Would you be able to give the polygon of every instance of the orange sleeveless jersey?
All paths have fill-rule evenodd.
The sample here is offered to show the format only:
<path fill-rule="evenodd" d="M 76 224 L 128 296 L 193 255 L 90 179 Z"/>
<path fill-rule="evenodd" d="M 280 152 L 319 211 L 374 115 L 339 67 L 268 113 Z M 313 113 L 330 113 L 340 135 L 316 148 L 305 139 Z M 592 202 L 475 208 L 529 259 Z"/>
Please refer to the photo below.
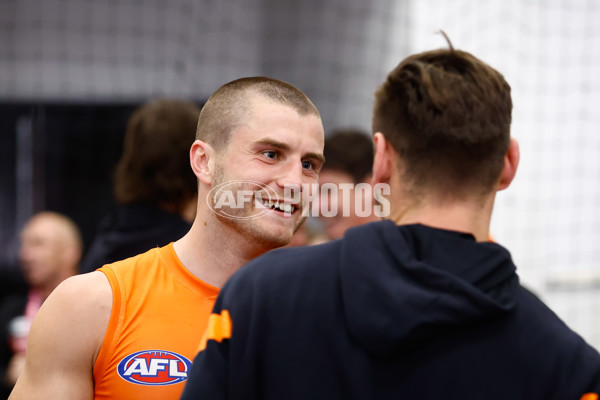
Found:
<path fill-rule="evenodd" d="M 113 304 L 109 324 L 93 370 L 95 386 L 94 399 L 155 399 L 166 400 L 179 398 L 206 325 L 218 293 L 218 289 L 196 278 L 180 263 L 172 243 L 162 248 L 156 248 L 135 257 L 104 266 L 98 269 L 107 276 L 113 291 Z"/>

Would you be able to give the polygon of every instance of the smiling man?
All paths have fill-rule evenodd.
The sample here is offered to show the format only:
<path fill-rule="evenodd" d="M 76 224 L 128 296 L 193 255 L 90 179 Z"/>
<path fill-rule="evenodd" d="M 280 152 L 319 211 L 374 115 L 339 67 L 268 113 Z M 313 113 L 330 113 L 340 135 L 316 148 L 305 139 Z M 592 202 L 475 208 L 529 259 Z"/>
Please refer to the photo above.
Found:
<path fill-rule="evenodd" d="M 10 399 L 178 399 L 199 341 L 198 332 L 203 332 L 219 289 L 234 271 L 255 257 L 289 242 L 294 232 L 302 222 L 302 205 L 284 197 L 284 186 L 316 183 L 323 160 L 324 133 L 319 113 L 310 100 L 298 89 L 284 82 L 262 77 L 238 79 L 221 87 L 211 96 L 201 111 L 196 140 L 191 146 L 190 157 L 191 167 L 198 179 L 198 201 L 196 218 L 189 232 L 178 241 L 126 260 L 103 266 L 100 270 L 68 279 L 48 298 L 32 327 L 25 371 L 17 383 Z M 218 206 L 218 194 L 225 190 L 235 199 L 249 196 L 247 201 L 237 202 L 228 213 Z"/>
<path fill-rule="evenodd" d="M 239 201 L 226 212 L 221 208 L 215 210 L 220 224 L 214 229 L 224 230 L 224 235 L 231 231 L 242 234 L 264 243 L 275 243 L 277 248 L 290 242 L 291 236 L 303 221 L 301 203 L 285 196 L 284 188 L 316 183 L 319 171 L 324 161 L 322 150 L 324 143 L 322 128 L 318 114 L 308 113 L 312 110 L 302 103 L 294 104 L 276 103 L 272 98 L 257 94 L 249 94 L 247 107 L 237 113 L 256 116 L 237 128 L 237 133 L 227 142 L 207 137 L 207 142 L 196 142 L 191 149 L 197 163 L 201 180 L 205 177 L 202 173 L 212 152 L 217 151 L 215 172 L 210 183 L 217 186 L 227 183 L 234 199 L 243 200 L 249 191 L 255 194 L 250 202 Z M 273 175 L 274 167 L 286 172 Z M 252 250 L 266 251 L 254 244 Z M 281 95 L 274 91 L 271 95 L 276 99 Z M 239 152 L 227 151 L 228 148 L 238 148 Z M 211 133 L 217 130 L 207 129 Z"/>

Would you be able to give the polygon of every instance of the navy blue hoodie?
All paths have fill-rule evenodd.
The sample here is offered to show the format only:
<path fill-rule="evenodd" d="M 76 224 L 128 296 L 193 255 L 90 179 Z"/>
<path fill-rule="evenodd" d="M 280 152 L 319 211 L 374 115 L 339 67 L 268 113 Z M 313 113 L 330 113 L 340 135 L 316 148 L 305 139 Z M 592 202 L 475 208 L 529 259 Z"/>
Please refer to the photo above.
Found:
<path fill-rule="evenodd" d="M 400 226 L 384 221 L 351 229 L 343 239 L 314 247 L 276 250 L 260 257 L 238 271 L 224 287 L 217 301 L 214 313 L 228 311 L 232 321 L 231 338 L 209 337 L 205 350 L 196 357 L 182 399 L 234 399 L 311 400 L 324 399 L 513 400 L 517 399 L 580 400 L 585 393 L 600 392 L 600 355 L 534 296 L 520 286 L 510 254 L 498 244 L 476 242 L 471 235 L 416 225 Z"/>

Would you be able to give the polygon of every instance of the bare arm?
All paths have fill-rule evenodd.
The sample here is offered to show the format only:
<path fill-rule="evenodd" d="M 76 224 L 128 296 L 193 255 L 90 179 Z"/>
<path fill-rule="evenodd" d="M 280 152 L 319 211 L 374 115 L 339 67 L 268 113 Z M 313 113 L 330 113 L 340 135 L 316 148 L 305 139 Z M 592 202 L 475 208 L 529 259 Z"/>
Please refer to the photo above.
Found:
<path fill-rule="evenodd" d="M 34 399 L 93 399 L 94 384 L 93 379 L 93 367 L 107 328 L 112 306 L 112 293 L 108 280 L 100 271 L 71 277 L 59 285 L 44 303 L 35 318 L 29 335 L 25 368 L 10 396 L 9 400 Z"/>

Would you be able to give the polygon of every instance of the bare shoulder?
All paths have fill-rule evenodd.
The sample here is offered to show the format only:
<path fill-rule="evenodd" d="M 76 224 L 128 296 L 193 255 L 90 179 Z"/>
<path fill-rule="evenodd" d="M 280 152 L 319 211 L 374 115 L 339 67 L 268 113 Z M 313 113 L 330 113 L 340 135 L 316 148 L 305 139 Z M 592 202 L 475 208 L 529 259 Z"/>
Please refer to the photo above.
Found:
<path fill-rule="evenodd" d="M 112 291 L 107 278 L 99 271 L 68 278 L 58 286 L 44 303 L 35 318 L 29 335 L 25 368 L 14 389 L 11 399 L 47 398 L 82 399 L 93 397 L 93 367 L 107 328 L 112 308 Z"/>
<path fill-rule="evenodd" d="M 67 279 L 60 284 L 49 297 L 47 301 L 60 301 L 77 299 L 77 302 L 69 302 L 69 307 L 82 307 L 107 305 L 111 307 L 112 301 L 112 291 L 108 280 L 102 272 L 96 271 L 88 273 L 74 276 Z"/>
<path fill-rule="evenodd" d="M 93 350 L 92 356 L 94 361 L 104 336 L 110 317 L 112 306 L 112 292 L 109 282 L 103 273 L 96 271 L 90 273 L 74 276 L 62 282 L 47 299 L 35 320 L 47 331 L 57 330 L 56 334 L 66 333 L 61 331 L 68 327 L 69 336 L 73 335 L 87 342 L 82 344 L 87 349 Z"/>

